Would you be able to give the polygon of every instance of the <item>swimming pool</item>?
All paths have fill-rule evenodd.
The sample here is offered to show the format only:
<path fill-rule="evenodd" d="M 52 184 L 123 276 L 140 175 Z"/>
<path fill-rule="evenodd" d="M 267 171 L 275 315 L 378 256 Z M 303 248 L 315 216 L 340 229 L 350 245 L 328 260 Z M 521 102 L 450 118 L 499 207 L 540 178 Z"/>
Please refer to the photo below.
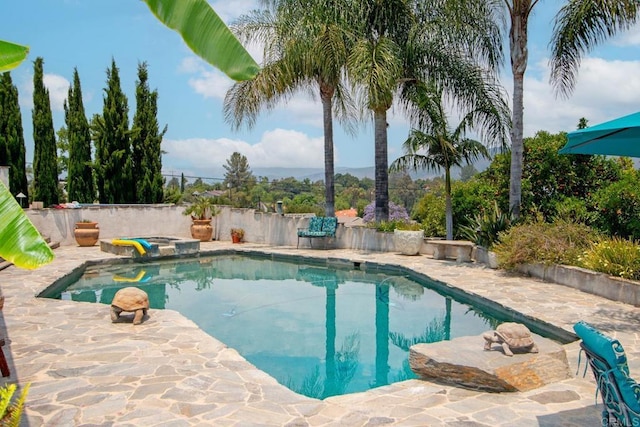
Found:
<path fill-rule="evenodd" d="M 408 365 L 407 354 L 409 346 L 416 342 L 433 342 L 465 335 L 479 335 L 506 318 L 457 301 L 430 288 L 434 283 L 419 283 L 403 274 L 392 274 L 384 269 L 328 266 L 306 259 L 291 262 L 263 257 L 254 257 L 227 254 L 217 256 L 152 262 L 89 266 L 46 290 L 39 296 L 109 304 L 118 288 L 135 285 L 148 293 L 152 309 L 175 309 L 193 321 L 203 330 L 238 351 L 249 361 L 293 390 L 311 397 L 323 398 L 334 395 L 356 392 L 414 377 Z"/>

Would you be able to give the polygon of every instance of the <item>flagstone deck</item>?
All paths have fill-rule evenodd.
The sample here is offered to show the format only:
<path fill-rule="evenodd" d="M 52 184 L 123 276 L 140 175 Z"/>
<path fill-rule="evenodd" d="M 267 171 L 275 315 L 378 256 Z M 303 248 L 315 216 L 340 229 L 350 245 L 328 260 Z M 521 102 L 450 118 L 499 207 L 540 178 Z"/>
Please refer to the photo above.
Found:
<path fill-rule="evenodd" d="M 78 425 L 125 426 L 360 426 L 386 425 L 409 426 L 599 426 L 600 405 L 595 405 L 595 387 L 590 372 L 582 379 L 582 368 L 578 377 L 522 393 L 488 394 L 415 380 L 410 380 L 361 393 L 332 397 L 322 401 L 295 394 L 247 362 L 235 351 L 199 329 L 194 323 L 173 310 L 151 310 L 149 319 L 137 326 L 127 323 L 111 324 L 108 306 L 77 302 L 41 299 L 33 297 L 56 279 L 78 267 L 87 259 L 104 259 L 114 256 L 99 251 L 99 247 L 83 248 L 66 246 L 55 250 L 56 261 L 33 272 L 11 267 L 0 271 L 0 288 L 6 298 L 0 321 L 0 330 L 9 340 L 4 348 L 12 374 L 7 380 L 22 385 L 31 383 L 23 425 L 72 426 Z M 386 253 L 361 253 L 345 250 L 311 250 L 250 244 L 232 245 L 223 241 L 202 244 L 202 251 L 222 249 L 250 250 L 405 265 L 438 280 L 487 298 L 570 331 L 576 321 L 585 320 L 621 340 L 629 357 L 632 376 L 640 379 L 640 309 L 614 302 L 565 287 L 507 274 L 476 265 L 434 260 L 427 256 L 410 257 Z M 574 373 L 578 357 L 578 344 L 565 345 Z"/>

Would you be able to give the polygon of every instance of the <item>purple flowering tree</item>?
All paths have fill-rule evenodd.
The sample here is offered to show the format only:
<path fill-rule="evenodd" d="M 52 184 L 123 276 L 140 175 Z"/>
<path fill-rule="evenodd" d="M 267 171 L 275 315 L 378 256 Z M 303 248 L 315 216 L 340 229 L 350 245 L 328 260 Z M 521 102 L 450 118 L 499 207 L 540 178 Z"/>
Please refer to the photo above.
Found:
<path fill-rule="evenodd" d="M 409 216 L 405 208 L 392 202 L 389 202 L 389 220 L 398 220 L 409 221 Z M 373 202 L 365 207 L 364 212 L 363 221 L 366 223 L 370 222 L 375 221 L 375 203 Z"/>

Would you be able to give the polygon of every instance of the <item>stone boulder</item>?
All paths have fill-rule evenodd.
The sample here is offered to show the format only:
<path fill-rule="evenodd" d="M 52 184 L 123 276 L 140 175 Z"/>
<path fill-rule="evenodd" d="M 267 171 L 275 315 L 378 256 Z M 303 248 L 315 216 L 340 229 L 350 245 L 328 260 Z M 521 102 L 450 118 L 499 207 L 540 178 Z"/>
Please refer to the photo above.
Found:
<path fill-rule="evenodd" d="M 539 353 L 516 354 L 512 357 L 507 357 L 497 343 L 491 351 L 484 351 L 483 346 L 485 341 L 481 335 L 462 337 L 449 341 L 427 344 L 418 344 L 411 347 L 409 358 L 411 368 L 419 377 L 432 381 L 473 389 L 492 392 L 507 392 L 532 390 L 541 386 L 573 377 L 569 368 L 566 353 L 563 346 L 549 339 L 533 334 L 533 338 L 539 349 Z"/>

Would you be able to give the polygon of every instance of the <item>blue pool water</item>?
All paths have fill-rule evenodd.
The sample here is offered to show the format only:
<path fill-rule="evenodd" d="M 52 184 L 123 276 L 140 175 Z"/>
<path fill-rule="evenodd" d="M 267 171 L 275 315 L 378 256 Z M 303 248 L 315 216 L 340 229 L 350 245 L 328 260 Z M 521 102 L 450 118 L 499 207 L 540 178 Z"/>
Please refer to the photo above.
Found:
<path fill-rule="evenodd" d="M 408 349 L 414 343 L 439 341 L 467 335 L 478 335 L 496 326 L 500 321 L 471 306 L 460 303 L 404 276 L 368 270 L 334 268 L 236 255 L 220 256 L 139 264 L 125 264 L 89 266 L 75 283 L 50 289 L 44 296 L 69 300 L 109 304 L 118 288 L 135 285 L 149 293 L 151 309 L 174 309 L 192 320 L 203 330 L 238 351 L 250 362 L 296 392 L 318 398 L 361 391 L 414 377 L 408 365 Z"/>

